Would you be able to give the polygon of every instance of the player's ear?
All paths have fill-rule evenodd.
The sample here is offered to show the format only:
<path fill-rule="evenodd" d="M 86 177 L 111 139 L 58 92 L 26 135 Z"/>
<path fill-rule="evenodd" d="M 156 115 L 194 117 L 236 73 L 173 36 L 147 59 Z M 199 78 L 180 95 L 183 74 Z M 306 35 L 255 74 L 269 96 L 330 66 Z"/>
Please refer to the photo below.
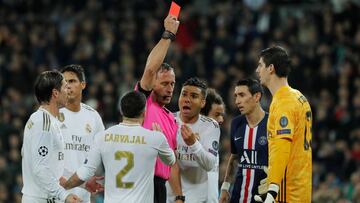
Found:
<path fill-rule="evenodd" d="M 201 101 L 201 109 L 204 108 L 204 107 L 206 103 L 206 98 L 203 97 Z"/>
<path fill-rule="evenodd" d="M 268 69 L 271 75 L 272 74 L 274 73 L 275 75 L 275 68 L 273 64 L 270 64 L 268 67 Z"/>
<path fill-rule="evenodd" d="M 258 92 L 254 94 L 255 99 L 256 103 L 260 102 L 261 98 L 261 94 L 262 93 Z"/>
<path fill-rule="evenodd" d="M 59 94 L 59 91 L 58 90 L 54 88 L 53 90 L 52 88 L 52 96 L 51 97 L 57 98 Z"/>
<path fill-rule="evenodd" d="M 86 87 L 86 82 L 82 81 L 80 84 L 83 91 Z"/>

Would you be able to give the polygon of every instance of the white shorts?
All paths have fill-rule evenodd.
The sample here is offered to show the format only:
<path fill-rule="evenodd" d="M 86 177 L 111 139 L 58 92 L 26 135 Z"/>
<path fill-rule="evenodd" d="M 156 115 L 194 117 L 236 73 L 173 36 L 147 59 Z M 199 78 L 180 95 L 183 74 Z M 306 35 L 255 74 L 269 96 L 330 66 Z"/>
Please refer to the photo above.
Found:
<path fill-rule="evenodd" d="M 52 199 L 48 199 L 36 197 L 32 196 L 24 195 L 22 197 L 22 203 L 63 203 L 63 202 L 58 200 Z"/>

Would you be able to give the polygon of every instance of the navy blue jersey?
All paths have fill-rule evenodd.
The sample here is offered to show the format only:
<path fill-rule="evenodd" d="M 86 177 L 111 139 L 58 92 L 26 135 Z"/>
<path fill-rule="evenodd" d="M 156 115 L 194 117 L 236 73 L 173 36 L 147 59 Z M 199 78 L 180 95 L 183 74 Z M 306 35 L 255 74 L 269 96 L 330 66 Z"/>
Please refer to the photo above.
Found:
<path fill-rule="evenodd" d="M 250 128 L 245 116 L 241 115 L 233 119 L 231 126 L 231 153 L 238 155 L 238 170 L 234 187 L 231 197 L 231 203 L 247 203 L 254 202 L 254 195 L 258 193 L 258 188 L 260 181 L 266 177 L 266 175 L 262 168 L 268 165 L 268 153 L 267 130 L 268 113 L 265 113 L 264 117 L 256 127 Z"/>

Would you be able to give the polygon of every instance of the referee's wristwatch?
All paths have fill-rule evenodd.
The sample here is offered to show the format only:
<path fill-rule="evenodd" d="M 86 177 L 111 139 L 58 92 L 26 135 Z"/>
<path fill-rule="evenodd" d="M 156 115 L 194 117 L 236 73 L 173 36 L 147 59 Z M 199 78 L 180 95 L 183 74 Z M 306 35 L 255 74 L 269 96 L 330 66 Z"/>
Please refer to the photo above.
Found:
<path fill-rule="evenodd" d="M 181 195 L 177 195 L 175 198 L 175 201 L 180 200 L 184 202 L 185 202 L 185 196 Z"/>
<path fill-rule="evenodd" d="M 177 36 L 173 33 L 167 30 L 165 30 L 162 35 L 161 38 L 164 39 L 171 39 L 169 40 L 174 41 L 176 37 Z"/>

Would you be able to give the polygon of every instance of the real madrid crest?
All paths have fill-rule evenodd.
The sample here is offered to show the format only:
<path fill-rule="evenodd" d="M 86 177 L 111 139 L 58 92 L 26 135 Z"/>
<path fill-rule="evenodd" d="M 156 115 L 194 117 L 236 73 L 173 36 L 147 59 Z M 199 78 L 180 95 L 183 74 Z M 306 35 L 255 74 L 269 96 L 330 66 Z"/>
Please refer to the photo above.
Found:
<path fill-rule="evenodd" d="M 62 122 L 65 120 L 64 113 L 59 113 L 58 118 L 59 121 Z"/>
<path fill-rule="evenodd" d="M 88 124 L 86 124 L 85 129 L 86 132 L 90 134 L 92 131 L 91 126 Z"/>

